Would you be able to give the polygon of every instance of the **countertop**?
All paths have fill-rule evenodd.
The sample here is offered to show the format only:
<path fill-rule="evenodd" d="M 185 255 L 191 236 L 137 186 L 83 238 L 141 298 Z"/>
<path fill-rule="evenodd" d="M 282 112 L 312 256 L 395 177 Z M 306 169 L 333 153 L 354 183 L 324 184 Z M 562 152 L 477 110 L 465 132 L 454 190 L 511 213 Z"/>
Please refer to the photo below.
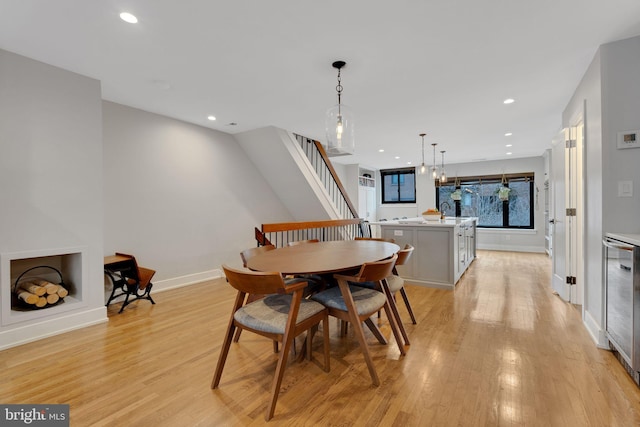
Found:
<path fill-rule="evenodd" d="M 477 220 L 477 218 L 471 217 L 447 217 L 443 220 L 427 221 L 422 217 L 414 217 L 414 218 L 377 222 L 370 222 L 374 225 L 399 227 L 406 226 L 417 226 L 440 227 L 454 227 L 457 225 L 468 223 Z"/>
<path fill-rule="evenodd" d="M 630 245 L 640 246 L 640 234 L 624 233 L 606 233 L 605 237 L 609 237 L 626 243 L 632 244 Z"/>

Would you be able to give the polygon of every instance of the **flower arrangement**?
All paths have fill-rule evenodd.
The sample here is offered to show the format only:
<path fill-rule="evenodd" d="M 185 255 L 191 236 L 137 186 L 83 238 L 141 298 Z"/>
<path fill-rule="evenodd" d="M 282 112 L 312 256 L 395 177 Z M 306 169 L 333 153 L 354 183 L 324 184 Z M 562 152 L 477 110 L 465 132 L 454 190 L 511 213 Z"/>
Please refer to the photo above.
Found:
<path fill-rule="evenodd" d="M 509 199 L 509 195 L 511 191 L 511 189 L 507 187 L 503 186 L 497 190 L 499 199 L 502 201 L 506 201 Z"/>

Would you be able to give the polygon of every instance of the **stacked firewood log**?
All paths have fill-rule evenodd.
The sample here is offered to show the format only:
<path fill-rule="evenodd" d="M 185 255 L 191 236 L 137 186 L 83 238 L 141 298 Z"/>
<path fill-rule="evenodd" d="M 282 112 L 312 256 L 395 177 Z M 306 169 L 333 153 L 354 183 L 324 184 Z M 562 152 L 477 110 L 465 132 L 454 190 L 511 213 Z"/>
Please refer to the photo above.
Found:
<path fill-rule="evenodd" d="M 18 298 L 27 304 L 38 308 L 42 308 L 48 305 L 52 305 L 57 303 L 68 295 L 68 290 L 63 287 L 63 286 L 40 279 L 33 279 L 20 283 L 15 290 Z"/>

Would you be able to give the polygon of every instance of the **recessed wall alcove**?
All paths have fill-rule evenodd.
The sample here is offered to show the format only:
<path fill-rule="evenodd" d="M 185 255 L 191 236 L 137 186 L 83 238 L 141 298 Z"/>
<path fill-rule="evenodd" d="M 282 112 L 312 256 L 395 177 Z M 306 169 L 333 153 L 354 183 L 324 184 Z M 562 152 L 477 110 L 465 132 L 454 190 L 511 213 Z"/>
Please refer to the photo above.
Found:
<path fill-rule="evenodd" d="M 67 312 L 81 308 L 87 305 L 86 298 L 88 294 L 88 260 L 86 247 L 73 247 L 24 252 L 8 253 L 0 253 L 0 320 L 2 326 L 18 326 L 39 321 L 47 321 L 63 315 Z M 17 300 L 12 294 L 17 280 L 21 274 L 35 266 L 51 266 L 60 272 L 69 293 L 60 303 L 42 308 L 29 308 Z M 61 279 L 55 270 L 43 268 L 32 271 L 34 276 L 56 283 Z"/>

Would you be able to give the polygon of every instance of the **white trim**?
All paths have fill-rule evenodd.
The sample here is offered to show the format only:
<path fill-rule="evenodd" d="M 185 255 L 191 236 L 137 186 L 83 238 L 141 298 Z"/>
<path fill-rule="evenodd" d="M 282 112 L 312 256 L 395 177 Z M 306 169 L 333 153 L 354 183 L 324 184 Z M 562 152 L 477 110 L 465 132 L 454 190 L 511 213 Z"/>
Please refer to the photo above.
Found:
<path fill-rule="evenodd" d="M 75 313 L 60 315 L 53 318 L 47 318 L 40 322 L 10 329 L 0 332 L 0 350 L 2 350 L 71 331 L 106 322 L 108 321 L 106 307 L 103 306 L 98 308 Z"/>
<path fill-rule="evenodd" d="M 545 247 L 541 246 L 524 246 L 520 245 L 516 246 L 512 245 L 496 244 L 483 244 L 477 243 L 477 249 L 480 250 L 508 251 L 517 252 L 525 252 L 542 253 L 546 253 Z"/>
<path fill-rule="evenodd" d="M 223 277 L 222 269 L 214 269 L 206 271 L 164 280 L 160 281 L 153 281 L 153 290 L 152 294 L 155 292 L 160 292 L 168 290 L 175 289 L 210 280 L 217 279 Z"/>
<path fill-rule="evenodd" d="M 604 329 L 600 326 L 598 322 L 593 318 L 589 312 L 585 310 L 583 317 L 583 323 L 586 329 L 598 347 L 604 349 L 609 350 L 608 340 L 607 340 Z"/>
<path fill-rule="evenodd" d="M 532 235 L 536 235 L 539 231 L 536 229 L 526 229 L 504 228 L 488 228 L 476 227 L 477 232 L 480 234 L 511 234 Z"/>

